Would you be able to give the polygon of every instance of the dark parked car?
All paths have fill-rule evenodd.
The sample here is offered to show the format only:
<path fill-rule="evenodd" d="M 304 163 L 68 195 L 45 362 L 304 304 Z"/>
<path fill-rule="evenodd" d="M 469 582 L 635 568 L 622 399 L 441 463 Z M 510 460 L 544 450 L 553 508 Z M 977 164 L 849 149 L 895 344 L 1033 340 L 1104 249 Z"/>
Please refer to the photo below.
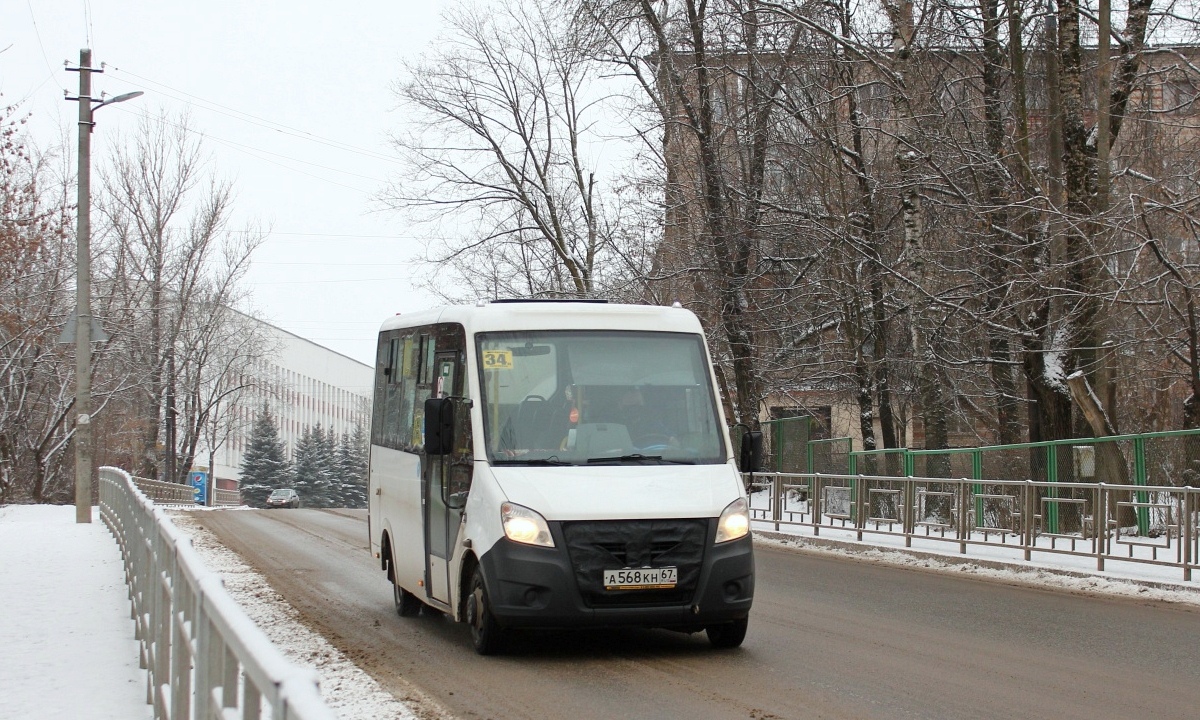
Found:
<path fill-rule="evenodd" d="M 275 489 L 271 493 L 266 502 L 268 508 L 281 507 L 299 508 L 300 502 L 297 492 L 293 489 Z"/>

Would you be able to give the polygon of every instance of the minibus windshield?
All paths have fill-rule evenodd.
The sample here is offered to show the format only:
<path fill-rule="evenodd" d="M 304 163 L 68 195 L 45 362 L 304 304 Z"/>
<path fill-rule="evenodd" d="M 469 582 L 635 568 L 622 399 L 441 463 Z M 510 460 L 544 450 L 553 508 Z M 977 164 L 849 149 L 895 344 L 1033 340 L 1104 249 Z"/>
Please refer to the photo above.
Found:
<path fill-rule="evenodd" d="M 724 462 L 726 455 L 701 336 L 682 333 L 619 331 L 537 331 L 480 333 L 477 337 L 478 362 L 480 369 L 486 446 L 489 460 L 495 465 L 712 464 Z"/>

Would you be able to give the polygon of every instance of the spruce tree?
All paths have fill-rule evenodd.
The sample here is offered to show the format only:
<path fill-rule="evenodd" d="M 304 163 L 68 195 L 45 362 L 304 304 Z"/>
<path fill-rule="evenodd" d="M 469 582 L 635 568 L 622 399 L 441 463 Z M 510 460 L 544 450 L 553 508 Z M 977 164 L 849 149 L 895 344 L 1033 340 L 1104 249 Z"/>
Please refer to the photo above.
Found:
<path fill-rule="evenodd" d="M 253 424 L 242 461 L 240 487 L 242 502 L 253 507 L 265 507 L 266 498 L 274 488 L 289 486 L 290 472 L 285 455 L 283 443 L 280 439 L 275 421 L 266 403 L 264 403 Z"/>
<path fill-rule="evenodd" d="M 318 425 L 318 432 L 320 432 L 320 464 L 323 476 L 328 479 L 329 487 L 327 494 L 327 506 L 334 507 L 340 507 L 340 488 L 341 482 L 337 456 L 337 436 L 332 427 L 321 433 Z"/>
<path fill-rule="evenodd" d="M 340 486 L 341 507 L 354 508 L 363 508 L 367 505 L 366 482 L 366 461 L 365 436 L 360 425 L 356 426 L 354 435 L 342 434 L 337 450 L 338 479 Z"/>
<path fill-rule="evenodd" d="M 314 454 L 313 448 L 311 427 L 305 425 L 293 449 L 292 478 L 291 484 L 300 496 L 302 504 L 309 507 L 315 507 L 316 497 L 314 496 L 315 478 L 316 471 L 313 458 Z"/>
<path fill-rule="evenodd" d="M 304 505 L 310 507 L 330 507 L 332 503 L 331 493 L 333 482 L 330 472 L 330 463 L 328 458 L 326 433 L 319 424 L 315 427 L 305 427 L 295 449 L 293 469 L 293 487 L 297 490 Z"/>
<path fill-rule="evenodd" d="M 368 507 L 369 463 L 369 438 L 362 424 L 356 424 L 350 439 L 350 455 L 353 464 L 350 469 L 356 489 L 357 502 L 351 507 L 364 508 Z"/>
<path fill-rule="evenodd" d="M 326 479 L 325 507 L 341 507 L 340 488 L 340 475 L 337 462 L 337 437 L 332 426 L 323 432 L 318 425 L 318 430 L 320 434 L 319 455 L 319 461 L 322 477 Z"/>

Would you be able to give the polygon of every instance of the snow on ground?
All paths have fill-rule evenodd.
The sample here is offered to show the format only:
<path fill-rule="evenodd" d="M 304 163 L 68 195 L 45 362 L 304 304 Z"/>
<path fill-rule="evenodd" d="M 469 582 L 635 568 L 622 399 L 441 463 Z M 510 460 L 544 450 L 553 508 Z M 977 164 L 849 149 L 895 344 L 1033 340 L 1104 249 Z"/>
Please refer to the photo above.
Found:
<path fill-rule="evenodd" d="M 145 674 L 138 666 L 138 652 L 119 550 L 96 513 L 93 524 L 76 525 L 73 506 L 0 506 L 0 651 L 0 717 L 93 720 L 152 718 L 151 707 L 145 704 Z M 864 542 L 855 541 L 855 531 L 823 528 L 815 538 L 811 526 L 754 522 L 756 541 L 878 562 L 987 577 L 1007 582 L 1054 587 L 1073 592 L 1116 595 L 1200 605 L 1200 582 L 1182 582 L 1180 569 L 1109 561 L 1107 572 L 1096 572 L 1094 558 L 1037 554 L 1032 562 L 1023 561 L 1020 549 L 1012 546 L 970 546 L 967 556 L 956 553 L 958 545 L 915 537 L 912 548 L 903 548 L 903 538 L 867 535 Z M 410 708 L 387 693 L 328 642 L 299 622 L 298 615 L 266 581 L 191 519 L 190 512 L 172 512 L 176 525 L 189 536 L 207 566 L 221 574 L 227 590 L 292 662 L 318 669 L 323 696 L 340 717 L 369 720 L 416 718 Z"/>
<path fill-rule="evenodd" d="M 0 719 L 136 720 L 153 718 L 152 707 L 146 704 L 146 673 L 139 668 L 139 654 L 119 549 L 94 509 L 92 524 L 75 524 L 75 506 L 23 505 L 0 507 L 0 645 Z"/>
<path fill-rule="evenodd" d="M 94 509 L 92 524 L 75 524 L 75 506 L 13 505 L 0 507 L 0 714 L 0 719 L 79 720 L 150 720 L 153 708 L 145 702 L 147 675 L 139 666 L 139 653 L 119 548 Z M 193 542 L 204 563 L 222 576 L 227 591 L 292 662 L 318 670 L 323 697 L 339 717 L 367 720 L 415 720 L 416 716 L 331 645 L 298 621 L 298 614 L 259 575 L 181 512 L 173 521 Z"/>
<path fill-rule="evenodd" d="M 262 575 L 245 564 L 239 556 L 225 548 L 215 536 L 194 522 L 190 509 L 182 511 L 167 510 L 175 525 L 192 539 L 193 545 L 206 567 L 220 574 L 227 591 L 292 663 L 317 669 L 322 696 L 339 717 L 366 720 L 415 720 L 416 716 L 407 706 L 382 689 L 376 681 L 355 665 L 325 639 L 300 622 L 299 615 L 268 583 Z"/>

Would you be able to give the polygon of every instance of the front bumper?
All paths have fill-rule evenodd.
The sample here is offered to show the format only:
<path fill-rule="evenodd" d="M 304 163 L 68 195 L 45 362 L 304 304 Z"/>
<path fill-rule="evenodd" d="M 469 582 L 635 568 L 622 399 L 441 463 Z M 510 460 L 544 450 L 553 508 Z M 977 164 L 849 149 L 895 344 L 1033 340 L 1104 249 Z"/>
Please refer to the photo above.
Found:
<path fill-rule="evenodd" d="M 746 618 L 753 602 L 754 568 L 751 536 L 719 545 L 712 544 L 716 529 L 716 519 L 697 521 L 704 524 L 704 541 L 695 558 L 679 562 L 680 587 L 670 591 L 604 591 L 599 578 L 602 568 L 592 559 L 581 557 L 579 532 L 568 546 L 561 523 L 550 523 L 556 548 L 537 547 L 501 540 L 480 558 L 493 614 L 502 627 L 638 626 L 698 630 L 708 625 Z M 609 569 L 620 569 L 620 561 L 613 560 Z M 677 564 L 668 558 L 660 564 Z M 639 567 L 645 563 L 633 563 L 628 566 Z"/>

